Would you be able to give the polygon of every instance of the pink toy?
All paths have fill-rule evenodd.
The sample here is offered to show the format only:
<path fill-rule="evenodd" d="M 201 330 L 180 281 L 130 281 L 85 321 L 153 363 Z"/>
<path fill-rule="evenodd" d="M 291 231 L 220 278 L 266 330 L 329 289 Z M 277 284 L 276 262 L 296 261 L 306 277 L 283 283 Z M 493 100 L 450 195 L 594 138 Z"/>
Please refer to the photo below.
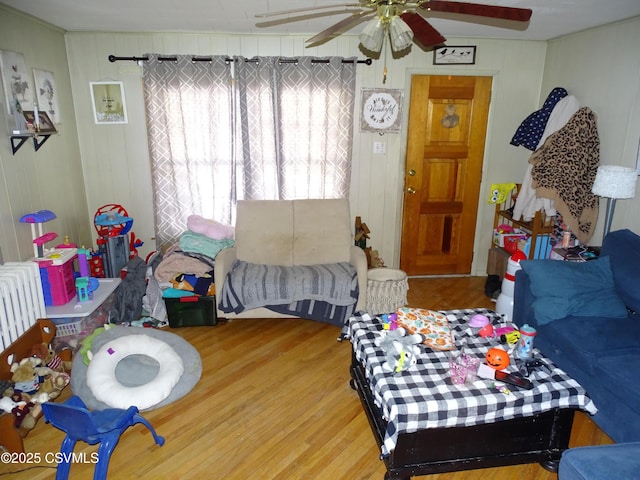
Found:
<path fill-rule="evenodd" d="M 475 314 L 477 315 L 472 316 L 469 322 L 469 326 L 476 328 L 481 328 L 485 326 L 489 323 L 489 320 L 487 316 L 479 314 Z"/>
<path fill-rule="evenodd" d="M 496 231 L 501 234 L 509 234 L 514 232 L 514 228 L 510 225 L 506 224 L 500 224 L 500 225 L 496 227 Z"/>
<path fill-rule="evenodd" d="M 493 338 L 495 337 L 495 333 L 493 325 L 489 322 L 488 324 L 481 328 L 482 329 L 478 332 L 481 337 L 486 338 Z"/>
<path fill-rule="evenodd" d="M 514 331 L 516 329 L 512 326 L 505 326 L 507 327 L 502 327 L 495 329 L 495 334 L 498 336 L 504 335 Z"/>
<path fill-rule="evenodd" d="M 201 234 L 213 239 L 218 240 L 230 239 L 234 238 L 234 228 L 215 221 L 215 220 L 206 219 L 199 215 L 190 215 L 187 219 L 187 228 L 192 232 Z"/>
<path fill-rule="evenodd" d="M 31 229 L 34 247 L 34 256 L 37 258 L 42 258 L 45 253 L 44 244 L 56 238 L 57 234 L 52 232 L 48 233 L 43 233 L 42 224 L 57 218 L 54 212 L 47 210 L 41 210 L 36 212 L 25 214 L 20 219 L 20 223 L 27 223 L 31 224 Z M 38 224 L 38 237 L 36 234 L 35 224 Z"/>

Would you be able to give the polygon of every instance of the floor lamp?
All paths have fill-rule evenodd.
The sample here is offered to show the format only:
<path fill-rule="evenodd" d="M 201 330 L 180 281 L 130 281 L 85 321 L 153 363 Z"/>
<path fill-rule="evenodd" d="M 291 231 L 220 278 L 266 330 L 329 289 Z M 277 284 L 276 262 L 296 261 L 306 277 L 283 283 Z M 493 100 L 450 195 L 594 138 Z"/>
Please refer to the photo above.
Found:
<path fill-rule="evenodd" d="M 607 197 L 607 204 L 603 240 L 610 230 L 615 207 L 616 200 L 634 198 L 638 174 L 638 171 L 632 168 L 620 166 L 612 166 L 606 165 L 598 167 L 595 180 L 592 189 L 592 193 L 601 197 Z"/>

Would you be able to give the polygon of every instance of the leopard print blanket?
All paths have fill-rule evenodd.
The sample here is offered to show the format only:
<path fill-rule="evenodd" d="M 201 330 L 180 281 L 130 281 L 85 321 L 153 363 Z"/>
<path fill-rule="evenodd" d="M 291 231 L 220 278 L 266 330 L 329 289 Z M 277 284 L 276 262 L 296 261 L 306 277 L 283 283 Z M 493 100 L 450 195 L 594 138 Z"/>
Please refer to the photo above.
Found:
<path fill-rule="evenodd" d="M 581 107 L 563 127 L 548 137 L 542 146 L 530 156 L 529 162 L 532 166 L 532 185 L 538 197 L 554 200 L 556 209 L 563 217 L 569 228 L 582 244 L 587 244 L 592 237 L 598 216 L 599 198 L 591 192 L 599 162 L 599 139 L 596 122 L 596 115 L 587 107 Z"/>

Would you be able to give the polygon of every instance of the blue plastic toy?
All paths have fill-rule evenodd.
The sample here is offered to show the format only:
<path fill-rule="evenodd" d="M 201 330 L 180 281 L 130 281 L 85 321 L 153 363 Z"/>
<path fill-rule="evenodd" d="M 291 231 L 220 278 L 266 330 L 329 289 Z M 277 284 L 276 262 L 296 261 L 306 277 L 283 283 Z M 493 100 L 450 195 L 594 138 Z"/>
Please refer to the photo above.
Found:
<path fill-rule="evenodd" d="M 74 395 L 63 403 L 46 402 L 41 405 L 46 421 L 67 434 L 61 445 L 60 456 L 56 474 L 56 480 L 64 480 L 68 478 L 74 448 L 77 441 L 82 441 L 92 445 L 100 443 L 95 459 L 96 463 L 93 480 L 102 479 L 106 480 L 110 457 L 125 430 L 129 427 L 139 423 L 147 427 L 152 434 L 156 444 L 162 446 L 165 441 L 163 437 L 156 434 L 155 430 L 147 420 L 138 413 L 138 407 L 132 406 L 125 410 L 121 409 L 111 409 L 89 411 L 81 399 Z"/>

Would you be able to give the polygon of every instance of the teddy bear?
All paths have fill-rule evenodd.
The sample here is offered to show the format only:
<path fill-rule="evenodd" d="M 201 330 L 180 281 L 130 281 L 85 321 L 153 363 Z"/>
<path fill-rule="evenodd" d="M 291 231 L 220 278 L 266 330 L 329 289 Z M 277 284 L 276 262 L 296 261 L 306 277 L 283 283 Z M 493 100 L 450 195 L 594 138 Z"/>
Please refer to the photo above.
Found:
<path fill-rule="evenodd" d="M 47 367 L 41 365 L 41 359 L 33 357 L 27 357 L 18 363 L 14 363 L 11 367 L 13 387 L 8 389 L 4 394 L 9 396 L 15 401 L 22 401 L 29 402 L 39 394 L 46 394 L 45 401 L 56 398 L 65 386 L 69 383 L 70 379 L 69 374 L 62 372 L 56 372 Z M 38 397 L 39 400 L 44 397 Z"/>
<path fill-rule="evenodd" d="M 18 363 L 13 363 L 10 369 L 12 376 L 12 381 L 14 382 L 12 396 L 18 394 L 25 395 L 28 400 L 32 394 L 37 393 L 44 381 L 44 378 L 51 370 L 46 367 L 41 367 L 41 360 L 31 357 L 22 360 Z"/>
<path fill-rule="evenodd" d="M 47 343 L 43 342 L 42 343 L 33 345 L 30 356 L 41 359 L 44 365 L 54 371 L 59 372 L 70 372 L 72 362 L 63 360 Z"/>
<path fill-rule="evenodd" d="M 379 256 L 379 254 L 378 250 L 371 250 L 370 253 L 370 267 L 373 268 L 381 268 L 385 266 L 384 264 L 384 260 Z"/>
<path fill-rule="evenodd" d="M 10 408 L 9 412 L 15 416 L 15 427 L 24 430 L 29 430 L 33 428 L 42 412 L 40 404 L 57 397 L 62 390 L 69 382 L 69 376 L 65 373 L 55 372 L 48 368 L 41 366 L 41 360 L 33 357 L 28 357 L 11 366 L 13 386 L 4 391 L 4 396 L 1 400 L 3 410 Z"/>
<path fill-rule="evenodd" d="M 375 344 L 383 349 L 386 355 L 386 360 L 382 366 L 385 371 L 396 373 L 405 370 L 409 368 L 417 363 L 417 357 L 420 352 L 420 345 L 423 341 L 422 335 L 418 334 L 407 335 L 406 331 L 403 327 L 399 327 L 393 330 L 383 330 L 379 338 L 376 339 Z"/>
<path fill-rule="evenodd" d="M 199 215 L 194 215 L 187 216 L 187 227 L 190 231 L 204 235 L 215 240 L 220 240 L 233 239 L 235 231 L 232 226 L 225 225 L 214 220 L 205 218 Z"/>

